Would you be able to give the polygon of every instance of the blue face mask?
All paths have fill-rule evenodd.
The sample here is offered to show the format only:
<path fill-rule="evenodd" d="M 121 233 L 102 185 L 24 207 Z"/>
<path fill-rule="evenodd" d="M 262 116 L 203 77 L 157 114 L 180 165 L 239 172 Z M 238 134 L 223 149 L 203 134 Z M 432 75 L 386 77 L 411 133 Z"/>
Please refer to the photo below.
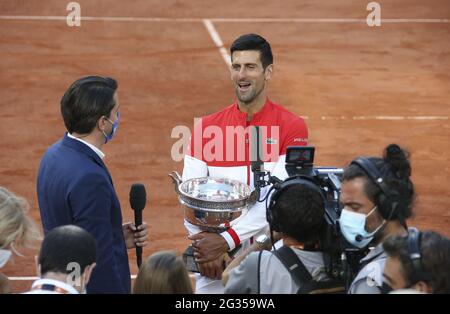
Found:
<path fill-rule="evenodd" d="M 384 225 L 385 221 L 377 228 L 372 232 L 370 233 L 365 230 L 366 218 L 374 212 L 377 207 L 376 205 L 368 214 L 367 216 L 363 214 L 343 209 L 340 217 L 339 221 L 341 232 L 348 242 L 358 248 L 363 248 L 367 246 L 372 240 L 374 236 Z"/>
<path fill-rule="evenodd" d="M 113 122 L 108 118 L 106 118 L 108 122 L 110 122 L 112 125 L 112 130 L 110 134 L 108 135 L 103 131 L 102 130 L 104 137 L 105 135 L 105 144 L 111 140 L 114 136 L 115 135 L 119 125 L 120 119 L 120 114 L 121 113 L 117 112 L 117 120 L 114 122 Z"/>

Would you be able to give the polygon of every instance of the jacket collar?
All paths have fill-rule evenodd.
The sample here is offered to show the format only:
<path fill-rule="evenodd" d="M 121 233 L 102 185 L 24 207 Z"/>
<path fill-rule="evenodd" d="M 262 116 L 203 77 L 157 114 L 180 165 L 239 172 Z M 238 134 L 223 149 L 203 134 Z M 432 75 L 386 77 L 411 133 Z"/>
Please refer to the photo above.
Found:
<path fill-rule="evenodd" d="M 273 105 L 273 103 L 267 98 L 265 103 L 261 109 L 261 110 L 255 113 L 251 121 L 248 121 L 249 124 L 252 124 L 258 121 L 263 117 L 267 115 L 267 114 L 271 109 Z M 234 114 L 240 119 L 244 119 L 246 122 L 247 118 L 247 113 L 241 112 L 239 109 L 238 103 L 236 101 L 234 105 L 233 104 Z"/>
<path fill-rule="evenodd" d="M 68 137 L 67 132 L 66 132 L 62 141 L 63 145 L 64 145 L 75 150 L 84 154 L 90 157 L 97 163 L 101 166 L 106 169 L 106 167 L 101 158 L 89 147 L 85 144 L 75 139 Z"/>
<path fill-rule="evenodd" d="M 105 154 L 98 148 L 94 145 L 88 142 L 81 138 L 77 138 L 70 134 L 71 133 L 66 133 L 69 138 L 74 139 L 81 142 L 85 144 L 90 148 L 103 160 L 105 156 Z"/>

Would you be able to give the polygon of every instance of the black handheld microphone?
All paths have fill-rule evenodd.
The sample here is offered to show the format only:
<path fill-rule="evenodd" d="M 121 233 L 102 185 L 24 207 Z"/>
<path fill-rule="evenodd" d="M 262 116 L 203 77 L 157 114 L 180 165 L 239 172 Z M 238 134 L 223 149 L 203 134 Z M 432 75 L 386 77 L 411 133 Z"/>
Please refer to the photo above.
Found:
<path fill-rule="evenodd" d="M 142 211 L 145 207 L 146 203 L 146 190 L 144 185 L 140 183 L 136 183 L 132 185 L 130 192 L 130 207 L 134 210 L 135 218 L 135 224 L 136 228 L 142 224 Z M 142 247 L 136 246 L 136 252 L 137 264 L 140 269 L 142 261 Z"/>

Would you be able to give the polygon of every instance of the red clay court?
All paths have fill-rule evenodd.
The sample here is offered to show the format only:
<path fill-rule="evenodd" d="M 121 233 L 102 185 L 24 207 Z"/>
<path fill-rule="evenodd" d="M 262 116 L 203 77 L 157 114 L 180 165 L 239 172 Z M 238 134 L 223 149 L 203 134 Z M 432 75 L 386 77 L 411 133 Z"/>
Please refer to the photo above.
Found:
<path fill-rule="evenodd" d="M 171 160 L 171 148 L 177 139 L 171 138 L 171 130 L 178 125 L 192 126 L 195 118 L 214 112 L 234 102 L 234 94 L 226 65 L 218 47 L 222 42 L 226 50 L 235 38 L 244 33 L 259 33 L 271 43 L 274 55 L 275 74 L 270 84 L 269 95 L 273 101 L 306 118 L 310 133 L 310 144 L 316 146 L 316 165 L 343 167 L 357 155 L 379 155 L 387 143 L 396 142 L 412 152 L 413 178 L 419 195 L 412 225 L 450 235 L 450 164 L 449 160 L 450 146 L 450 3 L 445 0 L 399 0 L 381 1 L 382 27 L 369 27 L 366 23 L 368 1 L 353 0 L 337 1 L 290 0 L 282 1 L 266 1 L 170 0 L 166 1 L 142 0 L 127 2 L 116 0 L 79 0 L 82 18 L 80 27 L 69 27 L 66 22 L 68 1 L 0 0 L 0 185 L 30 200 L 32 217 L 41 225 L 35 188 L 38 165 L 46 148 L 63 136 L 65 130 L 59 109 L 60 98 L 71 83 L 81 76 L 95 74 L 114 77 L 118 80 L 122 119 L 118 135 L 105 149 L 107 163 L 122 205 L 124 221 L 132 220 L 133 214 L 128 202 L 128 194 L 132 183 L 141 182 L 147 186 L 148 202 L 143 216 L 150 226 L 150 244 L 144 251 L 145 257 L 158 250 L 173 249 L 181 253 L 189 243 L 183 225 L 183 217 L 168 173 L 174 170 L 182 171 L 182 163 Z M 11 278 L 15 293 L 25 291 L 32 285 L 29 276 L 35 276 L 34 251 L 24 251 L 25 257 L 16 257 L 1 271 Z M 130 263 L 133 275 L 138 270 L 131 250 Z"/>

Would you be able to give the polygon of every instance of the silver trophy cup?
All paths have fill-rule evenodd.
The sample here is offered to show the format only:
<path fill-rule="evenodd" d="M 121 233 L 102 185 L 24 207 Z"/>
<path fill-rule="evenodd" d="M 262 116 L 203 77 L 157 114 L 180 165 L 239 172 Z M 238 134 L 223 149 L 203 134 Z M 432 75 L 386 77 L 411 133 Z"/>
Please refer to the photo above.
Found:
<path fill-rule="evenodd" d="M 172 179 L 183 210 L 185 219 L 190 223 L 197 226 L 203 231 L 219 233 L 228 229 L 232 221 L 246 214 L 251 206 L 257 201 L 257 193 L 251 190 L 249 186 L 239 181 L 226 178 L 220 178 L 206 177 L 190 179 L 183 182 L 179 174 L 175 171 L 169 174 Z M 198 272 L 198 267 L 193 258 L 192 245 L 182 254 L 188 270 Z"/>

